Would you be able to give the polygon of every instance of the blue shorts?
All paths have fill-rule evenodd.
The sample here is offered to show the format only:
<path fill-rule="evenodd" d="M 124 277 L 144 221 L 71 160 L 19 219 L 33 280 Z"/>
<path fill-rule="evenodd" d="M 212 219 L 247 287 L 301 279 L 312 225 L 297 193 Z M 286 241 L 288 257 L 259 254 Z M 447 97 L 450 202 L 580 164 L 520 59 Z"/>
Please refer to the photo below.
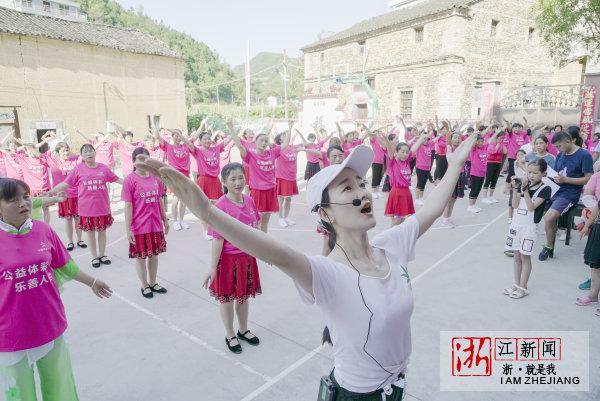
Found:
<path fill-rule="evenodd" d="M 560 196 L 555 196 L 552 200 L 552 205 L 551 203 L 550 209 L 556 210 L 561 215 L 562 215 L 568 212 L 571 207 L 576 203 L 571 200 Z"/>

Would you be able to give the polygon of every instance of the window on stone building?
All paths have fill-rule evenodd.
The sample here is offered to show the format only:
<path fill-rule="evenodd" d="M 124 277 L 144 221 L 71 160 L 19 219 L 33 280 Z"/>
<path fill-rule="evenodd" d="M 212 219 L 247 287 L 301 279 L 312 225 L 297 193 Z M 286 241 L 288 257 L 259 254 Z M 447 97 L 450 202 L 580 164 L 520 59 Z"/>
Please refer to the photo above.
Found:
<path fill-rule="evenodd" d="M 43 11 L 48 12 L 52 11 L 51 10 L 51 6 L 49 1 L 43 1 Z"/>
<path fill-rule="evenodd" d="M 375 77 L 371 77 L 367 78 L 367 84 L 373 91 L 375 88 Z"/>
<path fill-rule="evenodd" d="M 32 0 L 23 0 L 22 3 L 23 7 L 29 8 L 33 8 L 33 5 Z"/>
<path fill-rule="evenodd" d="M 364 56 L 366 47 L 366 42 L 363 40 L 358 42 L 359 48 L 359 54 Z"/>
<path fill-rule="evenodd" d="M 402 118 L 408 118 L 406 119 L 412 118 L 413 90 L 405 90 L 400 92 L 400 114 Z"/>
<path fill-rule="evenodd" d="M 495 37 L 497 35 L 499 22 L 498 20 L 492 20 L 491 25 L 491 34 L 490 32 L 491 37 Z"/>
<path fill-rule="evenodd" d="M 421 42 L 423 41 L 424 33 L 424 27 L 421 26 L 414 29 L 415 35 L 415 42 Z"/>
<path fill-rule="evenodd" d="M 326 53 L 322 52 L 320 54 L 320 61 L 323 62 L 324 62 L 325 58 L 325 54 Z"/>
<path fill-rule="evenodd" d="M 529 41 L 533 40 L 535 31 L 535 28 L 531 27 L 530 26 L 528 33 L 528 39 Z"/>
<path fill-rule="evenodd" d="M 68 15 L 69 13 L 69 6 L 67 5 L 59 4 L 59 10 L 60 14 L 64 15 Z"/>

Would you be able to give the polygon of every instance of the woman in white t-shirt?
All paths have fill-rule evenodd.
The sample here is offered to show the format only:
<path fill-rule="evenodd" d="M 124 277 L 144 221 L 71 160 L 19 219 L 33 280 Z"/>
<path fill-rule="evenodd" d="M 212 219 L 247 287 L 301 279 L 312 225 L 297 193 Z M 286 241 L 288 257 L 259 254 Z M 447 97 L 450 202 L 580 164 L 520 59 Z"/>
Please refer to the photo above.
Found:
<path fill-rule="evenodd" d="M 317 305 L 323 312 L 333 340 L 334 370 L 323 382 L 335 392 L 334 400 L 401 400 L 404 384 L 404 374 L 411 352 L 410 318 L 413 310 L 413 301 L 407 263 L 413 259 L 416 241 L 442 213 L 459 177 L 460 171 L 477 137 L 471 135 L 454 153 L 448 156 L 448 170 L 444 177 L 432 192 L 424 206 L 405 222 L 381 233 L 369 240 L 368 233 L 376 224 L 372 209 L 372 200 L 365 176 L 373 161 L 373 150 L 363 145 L 356 147 L 342 164 L 329 166 L 313 176 L 307 184 L 307 202 L 310 210 L 318 213 L 321 224 L 327 229 L 332 240 L 333 250 L 328 256 L 308 256 L 262 232 L 248 227 L 213 206 L 201 190 L 183 175 L 165 164 L 154 160 L 137 163 L 137 167 L 161 178 L 183 202 L 190 206 L 191 211 L 235 246 L 251 255 L 277 267 L 293 279 L 303 300 Z"/>

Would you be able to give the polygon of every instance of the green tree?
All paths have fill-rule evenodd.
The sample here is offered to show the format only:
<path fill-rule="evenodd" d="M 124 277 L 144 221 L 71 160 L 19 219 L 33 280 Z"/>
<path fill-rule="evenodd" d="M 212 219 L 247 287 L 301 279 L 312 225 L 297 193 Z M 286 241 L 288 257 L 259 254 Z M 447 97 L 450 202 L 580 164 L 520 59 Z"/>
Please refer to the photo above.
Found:
<path fill-rule="evenodd" d="M 564 59 L 571 55 L 573 51 L 580 49 L 586 52 L 591 58 L 600 59 L 600 0 L 537 0 L 534 6 L 535 19 L 543 38 L 547 44 L 550 52 L 553 56 Z"/>

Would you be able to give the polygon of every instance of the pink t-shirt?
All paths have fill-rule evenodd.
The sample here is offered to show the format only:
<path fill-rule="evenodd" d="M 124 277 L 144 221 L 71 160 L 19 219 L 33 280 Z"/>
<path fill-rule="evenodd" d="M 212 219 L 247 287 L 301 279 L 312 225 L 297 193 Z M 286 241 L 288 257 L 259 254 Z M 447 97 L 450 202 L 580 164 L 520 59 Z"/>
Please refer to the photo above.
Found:
<path fill-rule="evenodd" d="M 486 167 L 488 154 L 486 144 L 480 147 L 474 146 L 470 153 L 471 167 L 471 175 L 478 177 L 485 177 L 486 173 Z"/>
<path fill-rule="evenodd" d="M 588 182 L 585 187 L 585 190 L 592 190 L 596 199 L 600 200 L 600 172 L 596 172 L 598 173 L 593 174 L 589 181 Z"/>
<path fill-rule="evenodd" d="M 118 141 L 116 147 L 119 153 L 121 169 L 124 178 L 133 172 L 133 163 L 132 154 L 135 149 L 139 147 L 144 147 L 144 144 L 139 142 L 127 143 L 123 141 Z"/>
<path fill-rule="evenodd" d="M 323 168 L 328 167 L 330 165 L 329 161 L 327 157 L 327 151 L 321 151 L 322 157 Z"/>
<path fill-rule="evenodd" d="M 516 159 L 516 154 L 519 149 L 525 144 L 529 143 L 530 139 L 526 131 L 518 131 L 520 132 L 515 132 L 511 135 L 505 134 L 504 138 L 504 142 L 507 148 L 507 157 L 510 159 Z"/>
<path fill-rule="evenodd" d="M 152 149 L 148 149 L 150 156 L 150 158 L 163 162 L 165 161 L 165 151 L 159 146 L 157 146 Z"/>
<path fill-rule="evenodd" d="M 379 142 L 373 137 L 371 137 L 370 140 L 371 146 L 373 150 L 374 154 L 373 164 L 374 163 L 379 164 L 383 164 L 386 152 L 381 146 Z"/>
<path fill-rule="evenodd" d="M 58 289 L 54 279 L 54 270 L 65 266 L 71 258 L 57 234 L 45 223 L 34 220 L 31 232 L 20 235 L 10 234 L 0 229 L 0 241 L 2 248 L 0 255 L 0 352 L 13 352 L 38 347 L 59 337 L 67 329 L 67 319 Z"/>
<path fill-rule="evenodd" d="M 224 146 L 223 150 L 220 155 L 219 167 L 221 171 L 223 169 L 222 168 L 231 162 L 231 149 L 235 146 L 235 142 L 234 141 L 230 141 L 226 146 Z"/>
<path fill-rule="evenodd" d="M 164 141 L 163 142 L 160 147 L 165 151 L 166 155 L 166 159 L 168 164 L 180 172 L 189 173 L 190 169 L 190 150 L 187 145 L 182 143 L 178 145 L 174 145 Z"/>
<path fill-rule="evenodd" d="M 194 147 L 193 155 L 198 167 L 198 171 L 200 175 L 215 177 L 218 177 L 220 170 L 220 155 L 224 148 L 223 143 L 219 143 L 213 146 L 212 146 L 207 149 L 203 147 Z"/>
<path fill-rule="evenodd" d="M 164 228 L 162 221 L 161 206 L 161 196 L 164 195 L 164 186 L 156 177 L 152 176 L 143 177 L 132 171 L 125 179 L 122 188 L 122 201 L 132 203 L 132 216 L 131 229 L 133 234 L 137 235 L 150 233 L 163 232 Z"/>
<path fill-rule="evenodd" d="M 503 158 L 503 146 L 501 142 L 500 142 L 495 143 L 491 142 L 486 145 L 487 147 L 487 162 L 490 163 L 501 163 Z"/>
<path fill-rule="evenodd" d="M 359 141 L 354 141 L 351 143 L 344 142 L 342 145 L 342 148 L 344 152 L 344 156 L 347 157 L 348 157 L 351 151 L 355 148 L 361 144 L 361 142 Z"/>
<path fill-rule="evenodd" d="M 256 143 L 252 141 L 249 141 L 244 139 L 240 139 L 242 146 L 248 150 L 254 151 L 256 148 Z M 246 160 L 242 159 L 242 162 L 244 166 L 247 166 L 248 164 Z"/>
<path fill-rule="evenodd" d="M 114 155 L 115 145 L 112 141 L 105 140 L 101 142 L 93 141 L 92 140 L 92 144 L 96 150 L 96 162 L 104 164 L 108 166 L 112 169 L 115 165 Z"/>
<path fill-rule="evenodd" d="M 259 154 L 254 150 L 246 149 L 246 156 L 242 159 L 249 165 L 250 173 L 249 188 L 257 190 L 268 190 L 274 188 L 276 185 L 275 172 L 275 161 L 281 151 L 281 147 L 278 145 L 274 145 Z"/>
<path fill-rule="evenodd" d="M 315 150 L 320 151 L 323 147 L 325 140 L 320 140 L 315 143 L 310 143 L 305 146 L 306 149 L 311 150 Z M 320 159 L 315 155 L 307 154 L 307 161 L 311 163 L 319 163 Z"/>
<path fill-rule="evenodd" d="M 387 172 L 390 177 L 390 183 L 391 187 L 396 188 L 406 188 L 410 187 L 411 183 L 411 168 L 410 163 L 412 159 L 411 154 L 406 160 L 402 161 L 394 157 L 388 161 L 387 168 Z"/>
<path fill-rule="evenodd" d="M 441 135 L 438 140 L 437 140 L 435 145 L 436 147 L 436 155 L 446 155 L 447 151 L 447 139 L 445 135 Z"/>
<path fill-rule="evenodd" d="M 554 156 L 556 156 L 558 153 L 558 149 L 552 144 L 553 134 L 549 133 L 545 135 L 548 140 L 548 142 L 547 151 Z"/>
<path fill-rule="evenodd" d="M 275 172 L 276 178 L 278 178 L 290 181 L 297 181 L 297 153 L 298 145 L 290 145 L 283 151 L 281 151 L 279 155 L 275 161 Z"/>
<path fill-rule="evenodd" d="M 52 179 L 53 188 L 54 187 L 63 182 L 68 175 L 77 165 L 81 163 L 81 158 L 78 156 L 72 156 L 65 160 L 55 155 L 46 155 L 46 161 L 49 167 Z M 77 188 L 73 187 L 69 187 L 66 191 L 68 198 L 77 198 Z"/>
<path fill-rule="evenodd" d="M 6 176 L 9 178 L 23 180 L 23 173 L 22 168 L 19 162 L 19 158 L 24 154 L 18 153 L 10 155 L 5 153 L 5 162 Z"/>
<path fill-rule="evenodd" d="M 24 155 L 19 155 L 17 159 L 22 168 L 24 181 L 26 182 L 32 191 L 46 191 L 50 189 L 50 182 L 48 170 L 48 165 L 45 156 L 43 155 L 39 157 L 31 157 Z"/>
<path fill-rule="evenodd" d="M 416 168 L 423 170 L 429 171 L 431 168 L 432 162 L 431 158 L 433 145 L 431 141 L 426 143 L 422 143 L 419 147 L 416 152 Z"/>
<path fill-rule="evenodd" d="M 85 163 L 81 163 L 66 177 L 64 181 L 71 186 L 77 187 L 78 193 L 78 211 L 80 216 L 91 217 L 105 216 L 111 214 L 107 183 L 116 181 L 119 179 L 108 166 L 98 163 L 95 168 L 88 167 Z"/>
<path fill-rule="evenodd" d="M 214 205 L 219 209 L 223 211 L 242 223 L 255 228 L 257 227 L 259 219 L 259 215 L 253 199 L 249 196 L 243 194 L 243 205 L 237 204 L 224 195 Z M 222 251 L 223 254 L 243 254 L 245 253 L 224 239 Z M 208 234 L 215 238 L 219 239 L 224 238 L 210 227 L 208 228 Z"/>

